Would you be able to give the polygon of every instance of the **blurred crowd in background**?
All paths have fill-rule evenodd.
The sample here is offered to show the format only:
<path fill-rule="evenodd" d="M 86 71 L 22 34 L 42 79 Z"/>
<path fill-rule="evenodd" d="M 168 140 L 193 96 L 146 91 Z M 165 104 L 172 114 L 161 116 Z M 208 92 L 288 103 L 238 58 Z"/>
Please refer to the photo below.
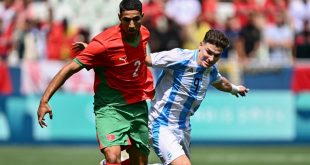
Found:
<path fill-rule="evenodd" d="M 292 67 L 298 59 L 306 60 L 310 58 L 310 0 L 142 0 L 144 16 L 143 23 L 151 32 L 151 38 L 149 44 L 151 52 L 167 50 L 178 47 L 188 49 L 197 49 L 206 31 L 211 28 L 222 30 L 230 39 L 230 48 L 223 53 L 219 66 L 223 73 L 227 74 L 233 83 L 242 83 L 242 73 L 248 71 L 267 71 L 271 69 L 285 67 Z M 120 0 L 0 0 L 0 93 L 8 93 L 5 81 L 10 81 L 9 66 L 17 66 L 26 61 L 59 60 L 64 61 L 74 58 L 74 54 L 71 50 L 71 44 L 77 41 L 87 42 L 102 30 L 119 22 L 117 14 Z"/>

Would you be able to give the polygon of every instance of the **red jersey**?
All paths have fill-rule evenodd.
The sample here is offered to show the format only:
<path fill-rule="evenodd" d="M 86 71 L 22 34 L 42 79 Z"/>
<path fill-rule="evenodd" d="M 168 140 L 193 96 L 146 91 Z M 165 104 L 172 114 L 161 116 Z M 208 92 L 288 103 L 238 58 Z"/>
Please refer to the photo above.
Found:
<path fill-rule="evenodd" d="M 76 61 L 87 69 L 94 69 L 95 73 L 94 91 L 95 93 L 94 100 L 95 108 L 109 105 L 120 106 L 134 103 L 153 98 L 154 94 L 153 79 L 151 73 L 145 64 L 147 42 L 150 36 L 149 31 L 141 25 L 139 37 L 139 43 L 135 46 L 129 45 L 124 39 L 120 25 L 117 25 L 109 28 L 92 39 L 88 46 L 74 59 Z"/>

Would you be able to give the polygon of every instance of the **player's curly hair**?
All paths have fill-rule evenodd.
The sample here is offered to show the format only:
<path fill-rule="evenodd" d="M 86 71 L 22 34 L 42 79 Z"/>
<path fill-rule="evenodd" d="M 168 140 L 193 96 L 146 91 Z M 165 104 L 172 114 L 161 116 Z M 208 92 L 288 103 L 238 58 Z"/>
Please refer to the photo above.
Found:
<path fill-rule="evenodd" d="M 227 37 L 226 38 L 225 34 L 218 30 L 214 29 L 210 29 L 205 35 L 204 39 L 203 40 L 204 43 L 208 43 L 218 46 L 216 47 L 221 47 L 223 49 L 227 48 L 228 46 L 229 48 L 229 41 Z"/>
<path fill-rule="evenodd" d="M 141 4 L 140 0 L 122 0 L 119 5 L 119 12 L 122 13 L 123 11 L 130 10 L 138 10 L 141 14 L 142 12 L 142 2 Z"/>

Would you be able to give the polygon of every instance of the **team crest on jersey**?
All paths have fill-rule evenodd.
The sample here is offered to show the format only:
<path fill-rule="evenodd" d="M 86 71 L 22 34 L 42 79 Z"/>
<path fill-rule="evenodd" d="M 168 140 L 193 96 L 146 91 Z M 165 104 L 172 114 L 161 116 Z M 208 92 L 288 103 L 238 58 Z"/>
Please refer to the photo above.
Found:
<path fill-rule="evenodd" d="M 188 71 L 189 72 L 193 73 L 194 71 L 194 69 L 193 68 L 189 68 Z"/>
<path fill-rule="evenodd" d="M 107 140 L 110 141 L 115 140 L 115 135 L 113 134 L 107 134 L 106 137 Z"/>

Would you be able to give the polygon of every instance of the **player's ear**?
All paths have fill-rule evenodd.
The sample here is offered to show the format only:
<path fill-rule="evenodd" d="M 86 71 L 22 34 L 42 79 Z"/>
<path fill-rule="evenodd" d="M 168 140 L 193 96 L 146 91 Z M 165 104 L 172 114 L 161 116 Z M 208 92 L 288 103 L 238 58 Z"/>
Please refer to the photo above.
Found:
<path fill-rule="evenodd" d="M 142 19 L 144 17 L 144 13 L 142 11 L 141 16 Z"/>
<path fill-rule="evenodd" d="M 201 41 L 199 44 L 199 49 L 201 49 L 203 45 L 203 43 Z"/>
<path fill-rule="evenodd" d="M 121 14 L 119 12 L 118 17 L 121 22 Z"/>

